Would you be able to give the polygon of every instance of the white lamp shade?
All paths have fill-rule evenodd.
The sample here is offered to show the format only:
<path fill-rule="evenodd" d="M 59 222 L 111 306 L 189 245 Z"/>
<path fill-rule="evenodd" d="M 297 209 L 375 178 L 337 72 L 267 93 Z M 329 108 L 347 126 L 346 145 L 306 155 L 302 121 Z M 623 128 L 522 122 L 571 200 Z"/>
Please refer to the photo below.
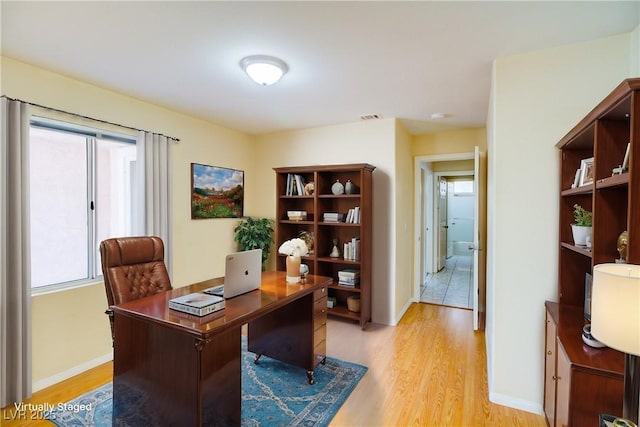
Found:
<path fill-rule="evenodd" d="M 591 329 L 592 335 L 599 341 L 614 349 L 633 355 L 640 356 L 640 266 L 627 264 L 602 264 L 594 266 L 592 288 Z"/>
<path fill-rule="evenodd" d="M 241 66 L 251 79 L 261 85 L 267 86 L 276 83 L 288 70 L 287 64 L 277 58 L 263 55 L 255 55 L 244 58 L 241 62 Z"/>

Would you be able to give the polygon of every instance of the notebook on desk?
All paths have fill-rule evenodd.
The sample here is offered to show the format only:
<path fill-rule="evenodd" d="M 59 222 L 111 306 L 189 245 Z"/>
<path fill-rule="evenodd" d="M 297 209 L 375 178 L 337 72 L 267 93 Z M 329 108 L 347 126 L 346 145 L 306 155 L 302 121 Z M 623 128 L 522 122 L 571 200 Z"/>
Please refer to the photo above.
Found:
<path fill-rule="evenodd" d="M 262 257 L 262 249 L 254 249 L 254 250 L 232 253 L 227 255 L 225 261 L 225 272 L 224 283 L 202 291 L 207 294 L 219 296 L 228 299 L 251 291 L 259 288 L 261 283 Z"/>

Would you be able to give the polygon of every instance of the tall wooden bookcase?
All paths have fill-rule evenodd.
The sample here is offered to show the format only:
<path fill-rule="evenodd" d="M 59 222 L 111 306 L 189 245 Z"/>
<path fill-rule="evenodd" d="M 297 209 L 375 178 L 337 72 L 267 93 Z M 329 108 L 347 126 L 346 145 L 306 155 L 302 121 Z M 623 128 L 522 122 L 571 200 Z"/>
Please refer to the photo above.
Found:
<path fill-rule="evenodd" d="M 640 264 L 640 78 L 625 80 L 568 133 L 557 145 L 561 152 L 560 172 L 558 302 L 547 301 L 545 384 L 544 408 L 549 425 L 598 426 L 598 413 L 621 416 L 624 358 L 622 353 L 608 348 L 601 349 L 589 347 L 581 341 L 582 326 L 589 322 L 585 317 L 585 292 L 588 274 L 592 274 L 593 266 L 604 263 L 613 263 L 618 258 L 617 239 L 621 232 L 628 231 L 628 264 Z M 574 245 L 570 225 L 573 221 L 573 208 L 576 203 L 593 212 L 591 248 Z M 586 185 L 573 187 L 577 171 L 581 166 L 582 161 L 592 159 L 593 180 Z M 613 170 L 622 164 L 628 147 L 628 168 L 624 173 L 614 175 Z"/>
<path fill-rule="evenodd" d="M 303 258 L 303 262 L 309 266 L 310 273 L 332 277 L 334 281 L 328 288 L 328 297 L 336 299 L 336 305 L 332 308 L 328 308 L 328 315 L 357 321 L 363 329 L 371 319 L 372 184 L 372 173 L 376 167 L 368 164 L 346 164 L 342 165 L 324 165 L 275 168 L 277 197 L 276 206 L 276 250 L 284 241 L 300 236 L 301 232 L 314 233 L 313 252 Z M 337 222 L 325 221 L 325 214 L 332 213 L 345 214 L 357 208 L 359 214 L 358 219 L 353 222 Z M 359 272 L 359 283 L 353 287 L 342 286 L 338 282 L 339 273 L 346 270 Z M 334 194 L 331 189 L 338 180 L 344 187 L 349 181 L 355 186 L 351 194 Z M 345 243 L 357 243 L 358 249 L 357 259 L 345 259 L 344 247 Z M 359 297 L 359 311 L 348 310 L 348 297 Z M 277 270 L 285 270 L 285 256 L 277 253 Z M 290 219 L 289 211 L 305 211 L 306 218 Z M 300 188 L 312 182 L 314 189 L 312 194 L 307 194 Z M 339 249 L 340 257 L 330 257 L 335 240 Z"/>

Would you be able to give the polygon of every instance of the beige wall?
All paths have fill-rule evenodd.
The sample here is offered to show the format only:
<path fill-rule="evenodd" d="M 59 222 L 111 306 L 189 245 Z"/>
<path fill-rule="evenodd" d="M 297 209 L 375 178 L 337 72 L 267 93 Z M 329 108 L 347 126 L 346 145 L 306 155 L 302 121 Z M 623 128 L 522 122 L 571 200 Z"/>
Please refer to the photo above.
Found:
<path fill-rule="evenodd" d="M 413 157 L 411 156 L 412 138 L 399 121 L 396 125 L 395 148 L 395 158 L 396 168 L 395 182 L 396 194 L 394 218 L 392 222 L 395 226 L 395 246 L 394 263 L 396 272 L 395 277 L 395 290 L 392 294 L 395 300 L 393 324 L 398 323 L 412 301 L 413 293 L 413 245 L 415 237 L 414 229 L 413 178 Z"/>
<path fill-rule="evenodd" d="M 629 76 L 640 76 L 640 25 L 630 34 L 630 71 Z"/>
<path fill-rule="evenodd" d="M 486 128 L 478 128 L 460 129 L 429 134 L 415 136 L 413 141 L 412 152 L 413 156 L 422 156 L 442 154 L 465 153 L 473 153 L 475 145 L 480 147 L 480 151 L 486 151 L 487 147 Z"/>
<path fill-rule="evenodd" d="M 395 124 L 394 118 L 375 121 L 365 121 L 347 124 L 275 133 L 258 137 L 255 155 L 259 161 L 254 169 L 258 179 L 256 197 L 259 214 L 272 218 L 275 211 L 275 178 L 274 167 L 327 164 L 369 163 L 376 167 L 373 173 L 373 231 L 372 314 L 374 323 L 392 324 L 395 316 L 393 304 L 396 284 L 396 274 L 393 260 L 396 243 L 394 235 L 394 218 L 396 202 Z"/>
<path fill-rule="evenodd" d="M 630 36 L 629 34 L 500 59 L 495 62 L 488 129 L 491 136 L 488 153 L 489 169 L 489 199 L 487 297 L 487 349 L 490 399 L 495 402 L 536 412 L 542 412 L 544 356 L 544 300 L 556 300 L 557 292 L 558 232 L 557 213 L 558 209 L 559 155 L 554 144 L 624 78 L 630 77 Z"/>
<path fill-rule="evenodd" d="M 455 160 L 453 161 L 443 161 L 433 162 L 431 169 L 434 172 L 449 172 L 470 171 L 474 171 L 474 160 Z"/>
<path fill-rule="evenodd" d="M 190 219 L 190 162 L 196 162 L 245 170 L 246 183 L 245 212 L 251 215 L 258 207 L 255 194 L 258 179 L 254 172 L 253 138 L 234 131 L 120 94 L 3 57 L 2 62 L 2 94 L 35 103 L 125 125 L 162 133 L 179 138 L 181 142 L 173 146 L 173 274 L 173 285 L 179 286 L 224 274 L 223 257 L 233 248 L 233 228 L 238 220 L 225 219 L 194 221 Z M 112 350 L 108 323 L 105 315 L 106 301 L 103 284 L 99 282 L 91 286 L 33 297 L 33 380 L 37 389 L 82 367 L 110 356 Z"/>

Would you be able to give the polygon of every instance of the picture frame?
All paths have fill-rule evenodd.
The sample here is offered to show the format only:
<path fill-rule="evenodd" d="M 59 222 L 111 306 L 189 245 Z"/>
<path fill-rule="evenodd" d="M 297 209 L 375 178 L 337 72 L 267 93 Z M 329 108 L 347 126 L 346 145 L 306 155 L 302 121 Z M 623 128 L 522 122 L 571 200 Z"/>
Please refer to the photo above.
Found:
<path fill-rule="evenodd" d="M 571 186 L 572 189 L 578 187 L 579 185 L 580 175 L 581 169 L 579 168 L 575 171 L 574 180 Z"/>
<path fill-rule="evenodd" d="M 244 203 L 244 171 L 240 170 L 196 163 L 191 163 L 191 219 L 225 218 L 238 218 L 243 217 Z"/>
<path fill-rule="evenodd" d="M 587 320 L 591 321 L 591 312 L 592 290 L 592 275 L 589 273 L 585 273 L 585 287 L 584 310 L 584 316 Z"/>
<path fill-rule="evenodd" d="M 580 173 L 579 185 L 580 187 L 592 184 L 594 181 L 594 159 L 595 158 L 591 157 L 586 159 L 581 160 Z"/>
<path fill-rule="evenodd" d="M 621 167 L 622 171 L 626 171 L 629 167 L 630 146 L 630 143 L 628 143 L 626 149 L 622 164 L 621 163 Z"/>

